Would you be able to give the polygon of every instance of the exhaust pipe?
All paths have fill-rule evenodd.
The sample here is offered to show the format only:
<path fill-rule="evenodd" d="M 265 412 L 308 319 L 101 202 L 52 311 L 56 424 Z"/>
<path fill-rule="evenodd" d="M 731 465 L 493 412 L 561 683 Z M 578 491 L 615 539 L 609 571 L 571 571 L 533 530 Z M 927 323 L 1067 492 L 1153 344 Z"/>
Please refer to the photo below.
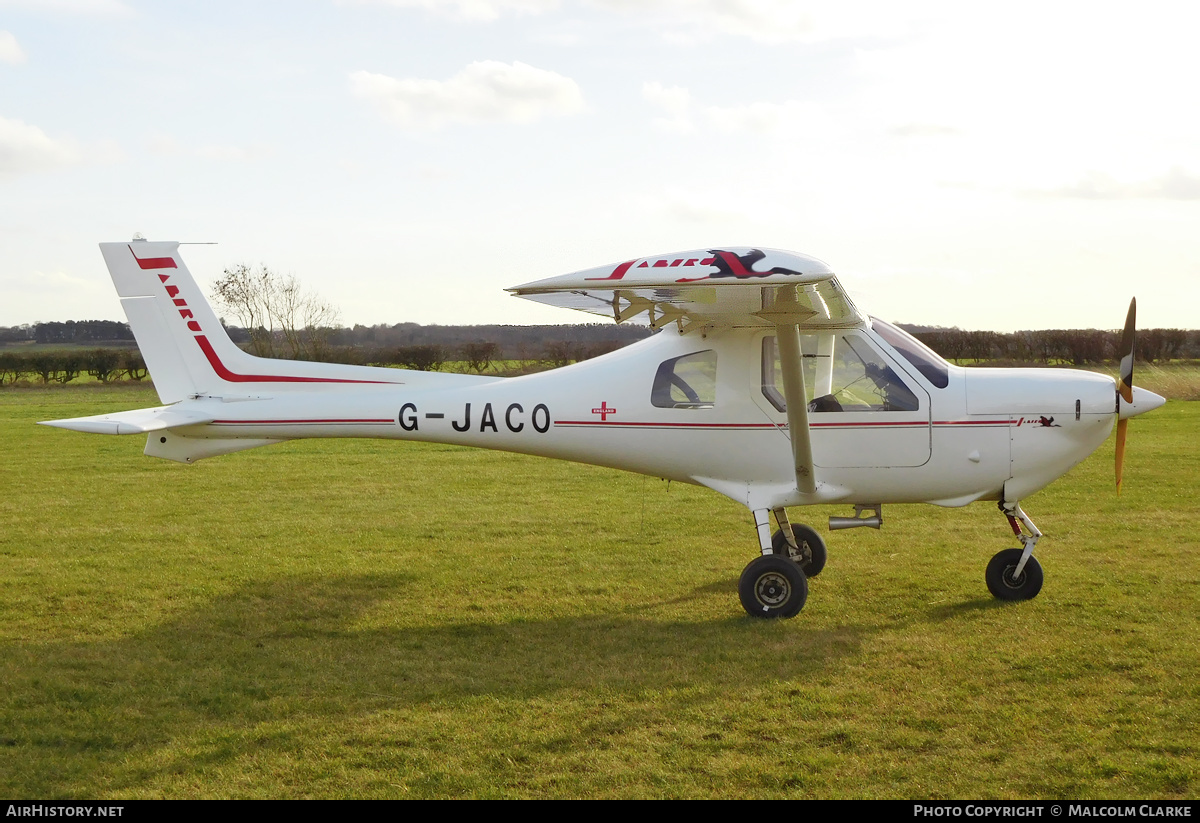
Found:
<path fill-rule="evenodd" d="M 855 504 L 855 517 L 829 517 L 828 526 L 830 530 L 838 530 L 862 527 L 869 527 L 879 530 L 882 525 L 882 519 L 881 504 L 865 505 Z M 863 515 L 871 511 L 874 515 Z"/>

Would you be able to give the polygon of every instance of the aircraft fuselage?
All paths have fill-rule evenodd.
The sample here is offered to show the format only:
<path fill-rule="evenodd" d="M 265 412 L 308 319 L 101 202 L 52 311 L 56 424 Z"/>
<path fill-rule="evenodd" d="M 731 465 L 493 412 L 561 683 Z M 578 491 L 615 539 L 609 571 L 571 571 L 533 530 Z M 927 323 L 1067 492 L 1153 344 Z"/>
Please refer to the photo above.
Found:
<path fill-rule="evenodd" d="M 1115 421 L 1112 377 L 1061 369 L 948 369 L 946 385 L 938 388 L 876 335 L 860 331 L 910 391 L 913 408 L 896 411 L 862 410 L 810 414 L 818 486 L 815 495 L 800 495 L 793 482 L 786 414 L 772 407 L 763 389 L 762 339 L 770 334 L 735 328 L 710 335 L 681 336 L 670 327 L 651 338 L 602 357 L 546 372 L 514 378 L 459 381 L 448 387 L 381 384 L 306 391 L 301 387 L 277 387 L 270 396 L 231 402 L 229 397 L 198 397 L 184 404 L 219 407 L 212 423 L 150 434 L 147 454 L 182 460 L 235 450 L 233 440 L 274 441 L 318 437 L 365 437 L 447 443 L 571 460 L 705 485 L 755 508 L 844 501 L 882 503 L 927 502 L 956 507 L 980 499 L 999 499 L 1006 484 L 1023 496 L 1041 488 L 1085 458 L 1105 440 Z M 716 363 L 710 403 L 683 403 L 666 409 L 650 402 L 657 372 L 666 361 L 704 351 L 712 351 Z M 381 370 L 401 380 L 405 372 Z"/>

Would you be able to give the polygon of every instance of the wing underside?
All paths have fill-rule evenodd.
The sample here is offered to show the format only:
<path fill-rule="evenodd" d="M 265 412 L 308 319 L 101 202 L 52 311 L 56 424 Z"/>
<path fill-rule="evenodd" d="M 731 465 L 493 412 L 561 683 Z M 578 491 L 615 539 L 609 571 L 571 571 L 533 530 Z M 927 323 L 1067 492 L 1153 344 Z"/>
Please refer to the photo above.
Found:
<path fill-rule="evenodd" d="M 819 260 L 786 252 L 745 248 L 701 250 L 641 259 L 525 284 L 509 290 L 514 295 L 555 306 L 574 309 L 613 319 L 616 323 L 631 322 L 658 327 L 675 322 L 683 332 L 700 327 L 769 327 L 784 324 L 810 329 L 856 327 L 866 322 L 830 269 Z"/>

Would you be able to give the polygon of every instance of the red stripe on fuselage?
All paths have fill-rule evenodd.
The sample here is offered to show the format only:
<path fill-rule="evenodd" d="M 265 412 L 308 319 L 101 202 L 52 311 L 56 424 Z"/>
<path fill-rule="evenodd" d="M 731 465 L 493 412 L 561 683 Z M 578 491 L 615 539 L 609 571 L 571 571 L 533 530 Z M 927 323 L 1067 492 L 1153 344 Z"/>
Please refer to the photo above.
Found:
<path fill-rule="evenodd" d="M 683 423 L 661 422 L 640 422 L 628 421 L 624 422 L 585 420 L 558 420 L 553 423 L 557 426 L 603 426 L 612 428 L 631 427 L 689 428 L 742 429 L 772 429 L 778 427 L 773 423 Z"/>
<path fill-rule="evenodd" d="M 694 428 L 737 429 L 763 429 L 786 428 L 786 424 L 764 423 L 689 423 L 665 422 L 574 420 L 556 420 L 553 424 L 564 426 L 627 427 Z M 928 428 L 931 424 L 924 421 L 857 421 L 851 422 L 810 423 L 810 428 L 819 429 L 837 428 L 894 427 Z M 1006 426 L 1016 423 L 1016 420 L 983 420 L 981 421 L 936 421 L 932 423 L 933 427 L 948 427 L 969 425 Z"/>
<path fill-rule="evenodd" d="M 390 381 L 381 381 L 274 375 L 239 374 L 232 371 L 224 365 L 210 343 L 204 335 L 196 335 L 195 339 L 217 375 L 225 381 L 239 383 L 243 382 L 290 383 L 323 383 L 399 385 Z"/>
<path fill-rule="evenodd" d="M 396 420 L 390 419 L 289 419 L 267 420 L 228 420 L 220 419 L 211 421 L 215 425 L 287 425 L 310 424 L 349 424 L 366 425 L 395 424 Z"/>

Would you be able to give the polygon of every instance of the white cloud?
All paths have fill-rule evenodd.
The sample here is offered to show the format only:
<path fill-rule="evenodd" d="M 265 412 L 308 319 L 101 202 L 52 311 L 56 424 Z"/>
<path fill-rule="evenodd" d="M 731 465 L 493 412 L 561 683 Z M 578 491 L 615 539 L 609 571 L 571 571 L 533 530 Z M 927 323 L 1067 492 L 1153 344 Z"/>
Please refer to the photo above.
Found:
<path fill-rule="evenodd" d="M 202 146 L 196 149 L 196 154 L 200 157 L 208 159 L 229 162 L 245 162 L 255 160 L 270 155 L 272 151 L 270 147 L 260 144 L 247 146 L 221 145 L 212 144 Z"/>
<path fill-rule="evenodd" d="M 664 87 L 660 82 L 648 82 L 643 85 L 643 96 L 646 100 L 662 107 L 669 114 L 673 116 L 680 116 L 686 114 L 690 106 L 690 92 L 686 89 L 678 86 Z"/>
<path fill-rule="evenodd" d="M 38 128 L 20 121 L 0 118 L 0 178 L 61 167 L 79 162 L 83 159 L 80 149 L 73 141 L 51 138 Z"/>
<path fill-rule="evenodd" d="M 768 43 L 822 41 L 846 37 L 891 36 L 907 31 L 912 23 L 930 15 L 945 4 L 945 0 L 911 0 L 903 4 L 885 0 L 845 0 L 836 4 L 814 0 L 570 0 L 570 5 L 583 5 L 632 17 L 661 31 L 666 40 L 679 44 L 706 42 L 721 36 L 737 36 Z M 491 21 L 508 14 L 537 15 L 554 11 L 564 4 L 561 0 L 338 0 L 345 5 L 385 5 L 401 8 L 421 9 L 439 15 L 467 21 Z"/>
<path fill-rule="evenodd" d="M 403 8 L 417 8 L 437 14 L 474 22 L 494 20 L 507 13 L 524 14 L 539 14 L 556 9 L 559 4 L 558 0 L 342 0 L 342 3 L 387 5 Z"/>
<path fill-rule="evenodd" d="M 1120 181 L 1107 174 L 1095 171 L 1087 173 L 1076 183 L 1054 190 L 1034 194 L 1072 198 L 1109 200 L 1134 199 L 1200 200 L 1200 176 L 1192 174 L 1178 166 L 1170 169 L 1166 174 L 1156 178 L 1129 183 Z"/>
<path fill-rule="evenodd" d="M 453 179 L 459 177 L 459 173 L 455 168 L 429 163 L 419 163 L 414 172 L 417 178 L 423 180 L 436 182 L 440 182 Z"/>
<path fill-rule="evenodd" d="M 20 64 L 24 62 L 27 57 L 21 48 L 14 35 L 6 31 L 0 31 L 0 63 Z"/>
<path fill-rule="evenodd" d="M 571 114 L 584 109 L 583 96 L 577 84 L 569 78 L 551 71 L 539 69 L 520 62 L 479 61 L 470 64 L 448 80 L 442 81 L 414 78 L 399 79 L 363 71 L 350 74 L 351 91 L 355 96 L 369 100 L 388 116 L 403 127 L 415 129 L 433 129 L 448 123 L 464 123 L 471 124 L 493 122 L 528 123 L 544 117 Z"/>
<path fill-rule="evenodd" d="M 962 132 L 959 128 L 933 123 L 914 122 L 892 128 L 890 133 L 896 137 L 928 138 L 949 137 L 959 136 Z"/>
<path fill-rule="evenodd" d="M 668 116 L 654 119 L 653 124 L 656 129 L 670 133 L 686 134 L 694 130 L 690 110 L 691 104 L 690 91 L 678 86 L 664 87 L 660 82 L 647 82 L 643 84 L 642 95 L 645 100 L 663 109 Z"/>
<path fill-rule="evenodd" d="M 158 133 L 150 136 L 146 141 L 145 145 L 152 154 L 163 156 L 192 156 L 224 162 L 245 162 L 257 160 L 271 155 L 274 151 L 271 146 L 259 143 L 244 146 L 223 144 L 187 145 L 178 141 L 174 136 Z"/>
<path fill-rule="evenodd" d="M 103 16 L 128 16 L 134 13 L 130 7 L 119 0 L 0 0 L 0 8 L 16 8 L 57 13 Z"/>
<path fill-rule="evenodd" d="M 154 134 L 147 139 L 146 143 L 147 147 L 151 153 L 158 155 L 173 156 L 182 152 L 183 148 L 179 142 L 173 137 L 169 135 L 159 134 Z"/>
<path fill-rule="evenodd" d="M 894 137 L 934 137 L 939 129 L 954 139 L 894 140 L 884 147 L 898 166 L 941 179 L 1019 193 L 1039 192 L 1079 198 L 1177 198 L 1191 190 L 1186 179 L 1160 178 L 1167 167 L 1197 169 L 1196 135 L 1200 120 L 1196 108 L 1185 104 L 1188 78 L 1196 76 L 1200 60 L 1188 41 L 1200 20 L 1200 12 L 1184 6 L 1151 3 L 1139 8 L 1136 20 L 1126 15 L 1085 15 L 1068 4 L 1033 4 L 1019 0 L 1000 14 L 982 13 L 969 3 L 950 7 L 916 27 L 910 37 L 857 46 L 854 53 L 855 89 L 839 109 L 855 118 L 851 132 L 860 135 L 885 132 Z"/>
<path fill-rule="evenodd" d="M 704 42 L 720 36 L 738 36 L 765 43 L 814 42 L 848 37 L 893 36 L 907 30 L 913 18 L 919 18 L 930 4 L 911 0 L 907 3 L 883 2 L 879 0 L 845 0 L 839 3 L 824 3 L 813 0 L 587 0 L 587 4 L 607 10 L 638 16 L 663 31 L 666 38 L 676 43 Z"/>
<path fill-rule="evenodd" d="M 805 3 L 792 0 L 591 0 L 592 5 L 605 9 L 654 19 L 656 25 L 667 27 L 667 37 L 675 41 L 686 41 L 678 30 L 682 28 L 703 37 L 719 34 L 731 34 L 772 41 L 804 38 L 812 34 L 814 23 Z"/>
<path fill-rule="evenodd" d="M 827 136 L 832 131 L 833 123 L 818 105 L 797 101 L 786 101 L 779 103 L 756 101 L 744 105 L 728 107 L 710 106 L 703 111 L 712 129 L 729 133 L 740 132 L 780 135 L 794 135 L 821 132 Z"/>
<path fill-rule="evenodd" d="M 661 108 L 669 116 L 653 120 L 653 126 L 658 130 L 676 134 L 687 134 L 696 131 L 696 119 L 701 119 L 706 130 L 728 134 L 741 133 L 790 138 L 800 135 L 811 136 L 817 133 L 828 137 L 837 130 L 836 124 L 823 107 L 813 103 L 791 100 L 782 102 L 756 101 L 736 106 L 706 106 L 696 109 L 693 105 L 689 90 L 678 86 L 665 87 L 659 82 L 643 83 L 642 95 L 645 100 Z"/>

